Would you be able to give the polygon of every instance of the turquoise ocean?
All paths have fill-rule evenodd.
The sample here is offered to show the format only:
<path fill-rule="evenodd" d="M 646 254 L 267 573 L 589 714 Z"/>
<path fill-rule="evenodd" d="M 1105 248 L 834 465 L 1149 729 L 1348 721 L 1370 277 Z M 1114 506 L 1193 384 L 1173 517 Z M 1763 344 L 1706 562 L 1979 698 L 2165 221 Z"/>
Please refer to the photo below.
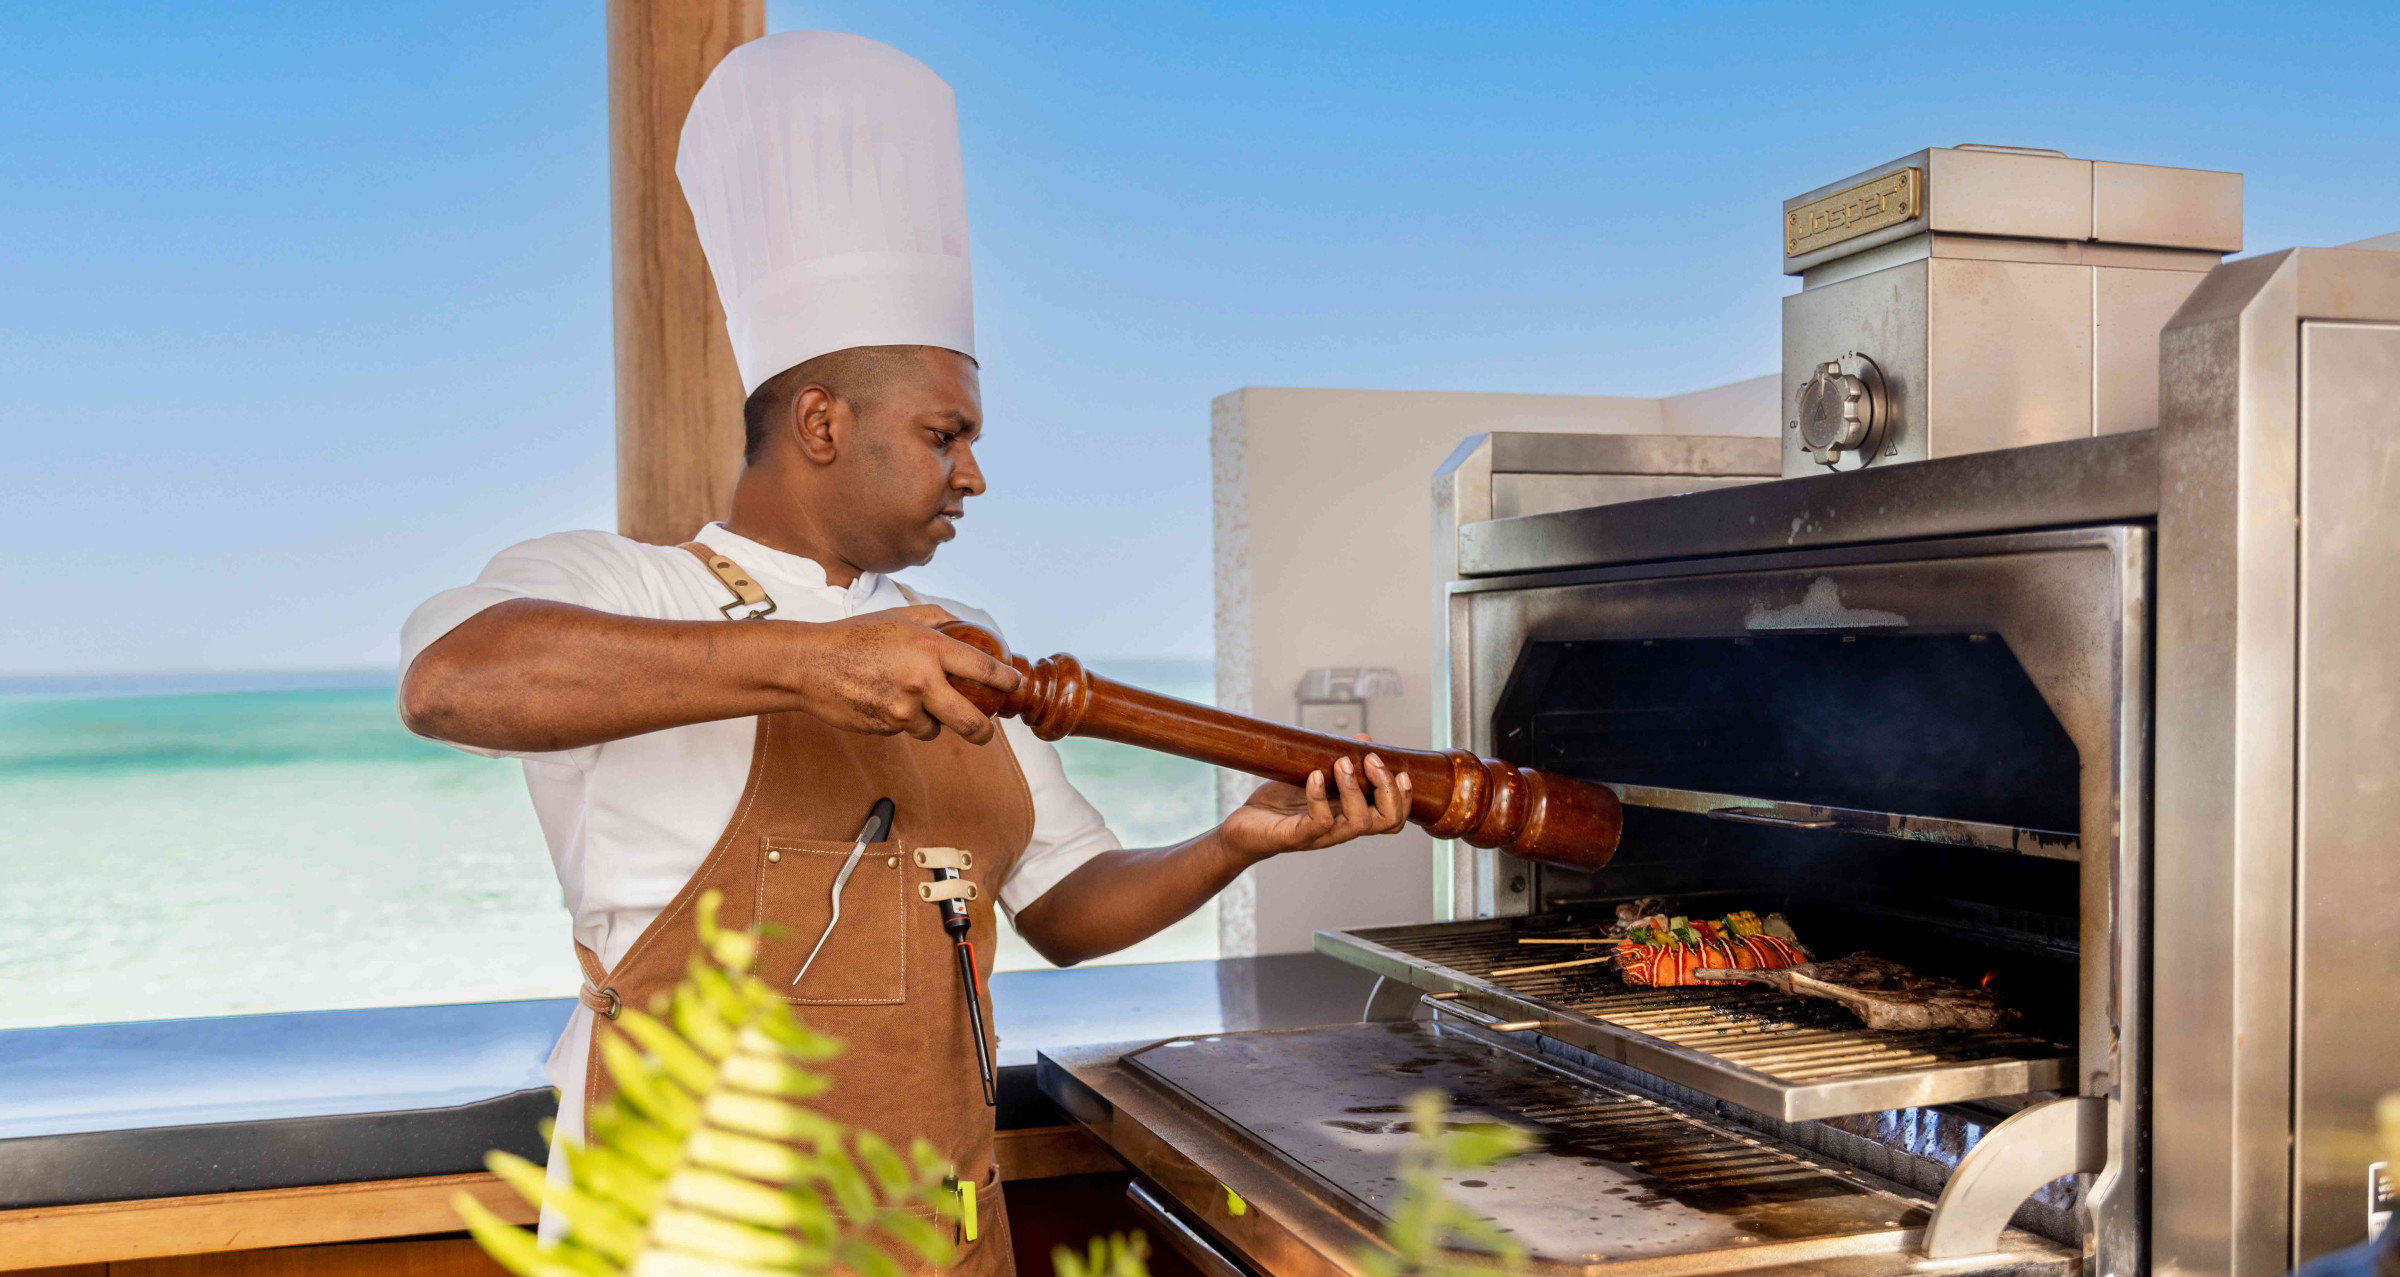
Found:
<path fill-rule="evenodd" d="M 293 1010 L 570 996 L 577 980 L 558 888 L 515 762 L 474 757 L 409 735 L 398 723 L 388 674 L 247 675 L 0 678 L 0 1028 Z M 1130 847 L 1174 842 L 1214 823 L 1210 770 L 1198 764 L 1097 741 L 1059 742 L 1069 775 Z M 1094 663 L 1110 676 L 1189 699 L 1212 700 L 1210 667 L 1199 660 Z M 1156 961 L 1215 956 L 1213 907 L 1111 960 Z M 1044 966 L 1027 945 L 1007 934 L 998 955 L 1004 970 Z"/>

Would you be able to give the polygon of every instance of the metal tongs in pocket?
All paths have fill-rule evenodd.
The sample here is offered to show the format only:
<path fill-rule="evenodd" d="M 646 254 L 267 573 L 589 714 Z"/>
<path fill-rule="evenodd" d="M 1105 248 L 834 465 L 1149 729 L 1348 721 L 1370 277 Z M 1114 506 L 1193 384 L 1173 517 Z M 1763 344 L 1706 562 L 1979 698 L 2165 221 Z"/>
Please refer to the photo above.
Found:
<path fill-rule="evenodd" d="M 884 839 L 889 835 L 894 819 L 895 806 L 890 798 L 879 798 L 874 805 L 849 854 L 835 878 L 830 895 L 831 917 L 819 940 L 793 977 L 792 984 L 796 987 L 822 949 L 840 920 L 842 894 L 869 845 Z"/>

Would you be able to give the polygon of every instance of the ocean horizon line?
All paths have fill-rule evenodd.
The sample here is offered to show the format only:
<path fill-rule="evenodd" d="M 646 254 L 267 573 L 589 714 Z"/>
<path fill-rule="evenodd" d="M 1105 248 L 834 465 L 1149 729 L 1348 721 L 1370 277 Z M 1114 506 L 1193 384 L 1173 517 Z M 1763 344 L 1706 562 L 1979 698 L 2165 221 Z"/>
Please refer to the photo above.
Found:
<path fill-rule="evenodd" d="M 309 691 L 356 691 L 396 689 L 398 672 L 387 665 L 228 670 L 146 670 L 46 673 L 0 673 L 0 699 L 68 699 Z M 1133 656 L 1085 659 L 1084 665 L 1104 673 L 1115 672 L 1138 681 L 1163 675 L 1187 679 L 1213 677 L 1213 657 Z"/>

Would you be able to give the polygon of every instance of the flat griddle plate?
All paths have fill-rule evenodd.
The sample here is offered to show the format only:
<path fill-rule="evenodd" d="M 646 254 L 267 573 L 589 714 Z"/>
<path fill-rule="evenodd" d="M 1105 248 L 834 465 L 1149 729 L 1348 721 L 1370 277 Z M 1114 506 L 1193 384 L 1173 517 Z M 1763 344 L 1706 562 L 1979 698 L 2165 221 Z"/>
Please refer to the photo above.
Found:
<path fill-rule="evenodd" d="M 1691 1115 L 1419 1021 L 1176 1039 L 1127 1055 L 1125 1064 L 1341 1193 L 1379 1220 L 1394 1204 L 1398 1157 L 1413 1141 L 1406 1110 L 1410 1097 L 1429 1088 L 1450 1096 L 1454 1120 L 1497 1119 L 1536 1131 L 1542 1142 L 1536 1150 L 1492 1167 L 1446 1176 L 1451 1195 L 1518 1238 L 1535 1258 L 1568 1263 L 1614 1262 L 1714 1252 L 1765 1243 L 1862 1239 L 1864 1249 L 1898 1249 L 1926 1217 L 1924 1204 L 1807 1160 L 1782 1147 L 1703 1122 Z"/>

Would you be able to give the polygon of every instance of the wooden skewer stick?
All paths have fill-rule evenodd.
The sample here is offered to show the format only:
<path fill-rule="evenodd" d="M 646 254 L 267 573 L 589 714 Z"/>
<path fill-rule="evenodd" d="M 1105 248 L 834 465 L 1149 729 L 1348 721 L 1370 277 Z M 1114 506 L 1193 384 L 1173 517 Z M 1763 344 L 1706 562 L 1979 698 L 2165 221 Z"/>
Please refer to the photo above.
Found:
<path fill-rule="evenodd" d="M 1134 745 L 1299 786 L 1319 770 L 1331 781 L 1336 761 L 1346 759 L 1363 781 L 1365 755 L 1371 750 L 1411 783 L 1407 819 L 1427 827 L 1432 836 L 1587 871 L 1605 867 L 1617 848 L 1622 822 L 1619 800 L 1604 786 L 1451 749 L 1441 752 L 1395 748 L 1250 718 L 1114 682 L 1088 671 L 1072 656 L 1056 655 L 1037 662 L 1010 653 L 992 631 L 954 620 L 938 627 L 939 632 L 1007 663 L 1025 677 L 1016 691 L 1006 693 L 953 675 L 951 686 L 986 715 L 1020 718 L 1044 741 L 1073 735 Z"/>
<path fill-rule="evenodd" d="M 1526 945 L 1617 945 L 1627 942 L 1623 939 L 1612 937 L 1588 938 L 1542 938 L 1526 937 L 1517 939 L 1516 943 Z"/>
<path fill-rule="evenodd" d="M 1604 955 L 1597 957 L 1551 963 L 1522 966 L 1496 970 L 1490 973 L 1493 977 L 1588 966 L 1613 961 L 1614 955 Z"/>

